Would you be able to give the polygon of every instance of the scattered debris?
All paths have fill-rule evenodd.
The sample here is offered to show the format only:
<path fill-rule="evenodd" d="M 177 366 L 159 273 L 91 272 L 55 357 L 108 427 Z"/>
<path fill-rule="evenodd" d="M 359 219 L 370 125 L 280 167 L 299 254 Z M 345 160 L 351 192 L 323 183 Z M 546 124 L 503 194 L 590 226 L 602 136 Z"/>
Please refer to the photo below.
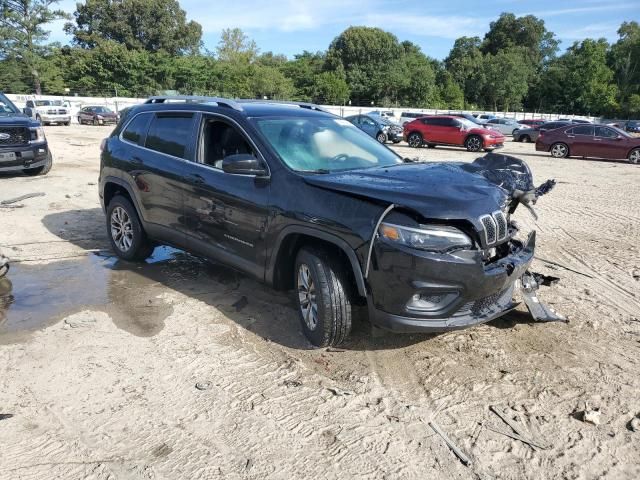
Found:
<path fill-rule="evenodd" d="M 201 391 L 203 391 L 207 390 L 211 387 L 211 383 L 209 382 L 198 382 L 195 384 L 195 388 Z"/>
<path fill-rule="evenodd" d="M 298 387 L 302 386 L 302 383 L 300 381 L 296 380 L 286 380 L 281 384 L 284 386 L 288 388 L 291 387 Z"/>
<path fill-rule="evenodd" d="M 248 300 L 246 296 L 242 296 L 240 299 L 233 304 L 231 306 L 235 308 L 236 312 L 238 312 L 245 308 L 248 304 Z"/>
<path fill-rule="evenodd" d="M 640 414 L 638 414 L 629 421 L 627 427 L 630 431 L 635 432 L 640 432 Z"/>
<path fill-rule="evenodd" d="M 521 293 L 527 307 L 531 315 L 536 321 L 547 322 L 561 321 L 562 322 L 568 323 L 568 319 L 555 311 L 552 307 L 548 306 L 540 301 L 536 293 L 539 287 L 536 276 L 537 274 L 528 271 L 518 280 L 522 286 Z M 552 278 L 556 277 L 548 277 Z"/>
<path fill-rule="evenodd" d="M 353 393 L 348 391 L 339 389 L 334 387 L 327 387 L 327 390 L 333 394 L 335 396 L 346 396 L 353 395 Z"/>
<path fill-rule="evenodd" d="M 511 438 L 518 440 L 531 446 L 531 447 L 538 448 L 544 450 L 548 448 L 522 436 L 521 428 L 512 421 L 497 407 L 492 405 L 488 408 L 494 413 L 510 427 L 515 433 L 513 434 L 494 429 L 488 426 L 486 427 L 490 430 L 496 433 L 502 434 Z"/>
<path fill-rule="evenodd" d="M 591 275 L 571 268 L 559 263 L 549 260 L 536 256 L 534 258 L 545 263 L 559 267 L 572 272 L 592 279 L 596 278 Z"/>
<path fill-rule="evenodd" d="M 449 438 L 440 428 L 438 424 L 435 423 L 435 421 L 429 421 L 428 423 L 431 428 L 444 440 L 447 445 L 460 460 L 465 466 L 470 466 L 472 462 Z"/>
<path fill-rule="evenodd" d="M 599 425 L 601 421 L 601 413 L 599 409 L 590 410 L 586 408 L 582 413 L 582 421 L 595 425 Z"/>
<path fill-rule="evenodd" d="M 0 205 L 8 205 L 19 202 L 26 199 L 38 197 L 45 196 L 45 192 L 35 192 L 37 193 L 32 193 L 26 194 L 13 198 L 0 201 Z"/>
<path fill-rule="evenodd" d="M 0 278 L 4 277 L 8 272 L 10 267 L 9 261 L 8 257 L 5 256 L 0 253 Z"/>

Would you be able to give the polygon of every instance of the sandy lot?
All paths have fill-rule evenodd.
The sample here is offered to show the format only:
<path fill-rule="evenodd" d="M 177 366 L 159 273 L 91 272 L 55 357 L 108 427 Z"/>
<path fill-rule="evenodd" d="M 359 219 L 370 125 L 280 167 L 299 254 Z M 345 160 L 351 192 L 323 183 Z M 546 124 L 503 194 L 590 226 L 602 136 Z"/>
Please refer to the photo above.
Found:
<path fill-rule="evenodd" d="M 0 200 L 36 191 L 46 195 L 22 201 L 23 208 L 0 209 L 0 250 L 16 261 L 0 289 L 0 479 L 210 479 L 317 478 L 640 479 L 640 433 L 630 425 L 640 406 L 640 167 L 618 162 L 571 159 L 557 160 L 535 152 L 533 145 L 509 142 L 503 151 L 528 160 L 538 183 L 556 177 L 557 188 L 539 202 L 537 225 L 523 209 L 517 215 L 523 225 L 539 230 L 539 257 L 564 267 L 537 260 L 536 270 L 561 277 L 560 285 L 543 290 L 542 297 L 571 319 L 569 324 L 536 324 L 522 310 L 495 322 L 464 331 L 444 334 L 372 337 L 366 321 L 357 322 L 350 341 L 343 349 L 313 350 L 303 337 L 287 295 L 275 292 L 233 271 L 163 247 L 147 265 L 126 264 L 111 257 L 98 198 L 99 140 L 110 132 L 110 127 L 47 127 L 56 162 L 48 177 L 0 177 Z M 458 149 L 414 150 L 398 146 L 402 154 L 432 160 L 473 160 L 474 155 Z M 502 434 L 512 430 L 488 409 L 497 404 L 525 436 L 548 448 L 536 449 Z M 474 462 L 465 467 L 426 423 L 433 418 Z M 600 425 L 583 422 L 580 411 L 600 410 Z"/>

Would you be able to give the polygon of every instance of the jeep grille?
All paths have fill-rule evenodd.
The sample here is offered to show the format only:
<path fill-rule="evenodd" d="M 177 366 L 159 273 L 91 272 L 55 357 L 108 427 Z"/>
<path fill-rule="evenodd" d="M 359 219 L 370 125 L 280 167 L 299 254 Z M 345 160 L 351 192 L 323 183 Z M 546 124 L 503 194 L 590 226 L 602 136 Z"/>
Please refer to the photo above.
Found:
<path fill-rule="evenodd" d="M 492 245 L 505 240 L 508 235 L 508 225 L 506 215 L 501 211 L 497 211 L 492 213 L 494 214 L 481 216 L 480 221 L 483 227 L 484 238 L 487 246 Z"/>

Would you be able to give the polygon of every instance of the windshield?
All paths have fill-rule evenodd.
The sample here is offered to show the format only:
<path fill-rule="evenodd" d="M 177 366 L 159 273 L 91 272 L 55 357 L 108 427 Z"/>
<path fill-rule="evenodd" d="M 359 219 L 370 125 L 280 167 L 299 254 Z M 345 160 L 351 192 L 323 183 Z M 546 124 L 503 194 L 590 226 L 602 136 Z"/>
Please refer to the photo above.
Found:
<path fill-rule="evenodd" d="M 394 126 L 398 125 L 397 123 L 386 117 L 380 117 L 378 120 L 378 122 L 384 125 Z"/>
<path fill-rule="evenodd" d="M 13 104 L 9 99 L 2 94 L 0 94 L 0 114 L 12 114 L 19 113 L 18 109 Z"/>
<path fill-rule="evenodd" d="M 97 106 L 99 107 L 93 107 L 94 112 L 99 113 L 111 113 L 111 110 L 107 107 Z"/>
<path fill-rule="evenodd" d="M 259 130 L 288 167 L 299 172 L 325 173 L 365 168 L 390 166 L 403 163 L 402 158 L 343 118 L 309 118 L 295 117 L 293 118 L 259 118 L 254 120 Z"/>
<path fill-rule="evenodd" d="M 35 103 L 36 106 L 63 106 L 62 101 L 58 100 L 36 100 Z"/>

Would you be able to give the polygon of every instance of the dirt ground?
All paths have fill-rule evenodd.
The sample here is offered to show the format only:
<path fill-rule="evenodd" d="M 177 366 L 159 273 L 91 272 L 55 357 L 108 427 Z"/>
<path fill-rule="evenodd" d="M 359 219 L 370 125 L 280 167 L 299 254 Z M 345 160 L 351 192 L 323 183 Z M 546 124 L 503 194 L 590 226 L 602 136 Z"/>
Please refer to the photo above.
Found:
<path fill-rule="evenodd" d="M 570 323 L 534 324 L 522 310 L 477 328 L 439 335 L 372 335 L 365 320 L 357 321 L 351 339 L 342 349 L 314 350 L 301 333 L 289 296 L 269 289 L 233 271 L 168 248 L 158 248 L 149 263 L 138 265 L 117 261 L 110 252 L 98 197 L 99 143 L 110 127 L 47 127 L 56 163 L 47 177 L 0 177 L 0 200 L 40 191 L 46 195 L 18 202 L 23 208 L 0 208 L 0 250 L 15 261 L 0 290 L 0 479 L 306 479 L 311 478 L 424 479 L 640 479 L 640 431 L 634 431 L 640 400 L 640 167 L 618 162 L 572 159 L 557 160 L 535 152 L 533 145 L 509 142 L 503 151 L 528 160 L 538 183 L 556 177 L 557 188 L 538 203 L 539 222 L 535 223 L 524 209 L 516 215 L 525 227 L 539 230 L 537 271 L 561 277 L 561 282 L 540 295 L 570 319 Z M 454 148 L 412 150 L 399 146 L 400 154 L 431 160 L 472 161 L 475 155 Z M 473 462 L 465 467 L 427 424 L 433 418 Z M 503 434 L 514 432 L 488 408 L 497 405 L 525 437 L 546 448 L 535 448 Z M 601 412 L 599 426 L 582 421 L 584 407 Z"/>

